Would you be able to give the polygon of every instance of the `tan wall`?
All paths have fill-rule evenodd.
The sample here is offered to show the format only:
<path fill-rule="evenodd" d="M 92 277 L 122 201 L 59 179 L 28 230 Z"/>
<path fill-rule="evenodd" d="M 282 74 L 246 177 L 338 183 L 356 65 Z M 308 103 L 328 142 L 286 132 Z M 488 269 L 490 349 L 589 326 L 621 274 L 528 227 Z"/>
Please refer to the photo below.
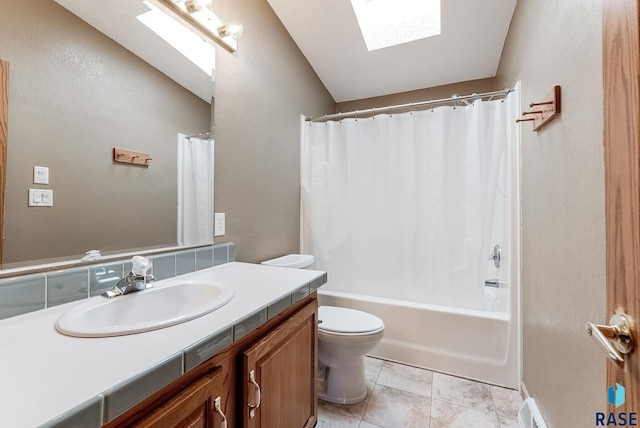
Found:
<path fill-rule="evenodd" d="M 449 98 L 454 94 L 463 95 L 493 91 L 500 88 L 496 88 L 495 78 L 488 78 L 428 88 L 389 95 L 358 100 L 337 103 L 336 108 L 336 112 L 347 112 L 372 108 L 384 107 L 392 105 L 400 105 L 415 102 L 430 100 Z"/>
<path fill-rule="evenodd" d="M 602 16 L 600 1 L 519 0 L 497 74 L 498 86 L 511 86 L 519 79 L 522 83 L 522 110 L 526 109 L 529 103 L 541 99 L 555 84 L 562 87 L 562 115 L 538 133 L 531 132 L 531 123 L 522 123 L 522 281 L 524 369 L 524 385 L 536 400 L 549 427 L 585 427 L 594 425 L 594 412 L 606 410 L 606 375 L 605 356 L 585 334 L 585 323 L 590 320 L 603 322 L 605 313 L 605 238 L 604 181 L 601 30 Z"/>
<path fill-rule="evenodd" d="M 210 129 L 210 106 L 51 0 L 0 0 L 0 58 L 10 62 L 8 164 L 6 197 L 5 262 L 39 259 L 83 253 L 90 249 L 113 250 L 147 246 L 176 244 L 176 134 L 202 132 Z M 113 146 L 150 153 L 153 159 L 150 168 L 115 165 L 112 160 Z M 53 188 L 54 208 L 27 208 L 28 188 Z M 50 182 L 48 186 L 32 184 L 34 165 L 50 167 Z"/>
<path fill-rule="evenodd" d="M 237 245 L 237 260 L 255 262 L 280 255 L 299 251 L 300 155 L 300 115 L 310 116 L 333 112 L 336 104 L 265 0 L 217 0 L 214 4 L 215 11 L 226 20 L 242 22 L 245 34 L 239 39 L 239 51 L 234 55 L 218 49 L 216 59 L 215 126 L 216 151 L 215 168 L 215 211 L 226 213 L 226 236 L 216 238 L 216 242 L 234 241 Z"/>

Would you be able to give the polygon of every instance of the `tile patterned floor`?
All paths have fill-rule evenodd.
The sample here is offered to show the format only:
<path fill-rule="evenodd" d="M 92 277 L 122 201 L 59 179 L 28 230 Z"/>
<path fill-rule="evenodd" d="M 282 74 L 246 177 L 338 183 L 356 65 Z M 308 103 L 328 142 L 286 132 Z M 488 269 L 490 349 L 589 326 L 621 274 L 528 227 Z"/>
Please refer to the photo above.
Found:
<path fill-rule="evenodd" d="M 363 402 L 351 405 L 339 405 L 319 400 L 319 419 L 317 428 L 492 428 L 519 428 L 516 419 L 517 412 L 523 401 L 517 391 L 512 390 L 374 358 L 365 357 L 365 370 L 368 393 L 367 397 Z"/>

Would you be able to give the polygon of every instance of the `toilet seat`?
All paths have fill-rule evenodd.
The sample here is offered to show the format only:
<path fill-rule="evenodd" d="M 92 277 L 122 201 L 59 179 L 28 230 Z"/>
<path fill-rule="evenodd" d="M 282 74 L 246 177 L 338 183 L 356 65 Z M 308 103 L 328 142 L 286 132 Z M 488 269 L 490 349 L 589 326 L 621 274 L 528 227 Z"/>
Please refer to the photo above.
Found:
<path fill-rule="evenodd" d="M 384 329 L 384 324 L 382 320 L 376 316 L 366 312 L 347 308 L 328 306 L 320 306 L 318 310 L 318 318 L 320 322 L 318 326 L 319 331 L 331 334 L 344 335 L 368 335 L 378 333 Z"/>

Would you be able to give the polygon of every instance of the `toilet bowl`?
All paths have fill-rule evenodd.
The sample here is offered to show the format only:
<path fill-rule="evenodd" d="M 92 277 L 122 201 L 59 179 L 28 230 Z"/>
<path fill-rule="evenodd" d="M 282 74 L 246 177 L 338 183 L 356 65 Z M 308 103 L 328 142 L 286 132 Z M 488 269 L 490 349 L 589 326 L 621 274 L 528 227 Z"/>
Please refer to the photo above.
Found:
<path fill-rule="evenodd" d="M 364 400 L 367 394 L 364 370 L 364 355 L 373 349 L 382 339 L 384 331 L 384 322 L 379 318 L 366 312 L 345 308 L 329 306 L 320 306 L 318 312 L 319 323 L 318 328 L 318 356 L 320 368 L 320 372 L 324 374 L 324 385 L 318 393 L 319 398 L 326 401 L 343 404 L 353 404 Z"/>
<path fill-rule="evenodd" d="M 364 355 L 373 349 L 382 339 L 384 330 L 384 322 L 379 318 L 366 312 L 345 308 L 329 306 L 320 306 L 318 310 L 318 336 L 319 384 L 318 397 L 323 400 L 335 403 L 346 404 L 352 404 L 365 400 L 367 393 L 364 370 Z M 315 261 L 313 255 L 290 254 L 285 256 L 261 262 L 266 265 L 289 268 L 310 268 Z"/>

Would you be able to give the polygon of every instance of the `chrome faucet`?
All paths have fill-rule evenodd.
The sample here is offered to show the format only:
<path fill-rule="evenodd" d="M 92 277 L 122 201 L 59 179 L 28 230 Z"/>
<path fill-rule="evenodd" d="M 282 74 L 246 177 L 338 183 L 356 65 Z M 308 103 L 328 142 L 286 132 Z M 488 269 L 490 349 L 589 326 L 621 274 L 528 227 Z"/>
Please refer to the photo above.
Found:
<path fill-rule="evenodd" d="M 154 279 L 153 275 L 145 273 L 151 268 L 151 264 L 150 260 L 139 256 L 134 256 L 132 260 L 132 271 L 126 275 L 123 279 L 119 280 L 113 289 L 107 291 L 101 294 L 103 297 L 110 298 L 116 297 L 143 290 L 153 287 L 153 283 Z"/>
<path fill-rule="evenodd" d="M 131 272 L 118 282 L 114 288 L 101 294 L 104 297 L 111 298 L 147 289 L 153 287 L 153 282 L 154 278 L 151 274 L 137 275 Z"/>

